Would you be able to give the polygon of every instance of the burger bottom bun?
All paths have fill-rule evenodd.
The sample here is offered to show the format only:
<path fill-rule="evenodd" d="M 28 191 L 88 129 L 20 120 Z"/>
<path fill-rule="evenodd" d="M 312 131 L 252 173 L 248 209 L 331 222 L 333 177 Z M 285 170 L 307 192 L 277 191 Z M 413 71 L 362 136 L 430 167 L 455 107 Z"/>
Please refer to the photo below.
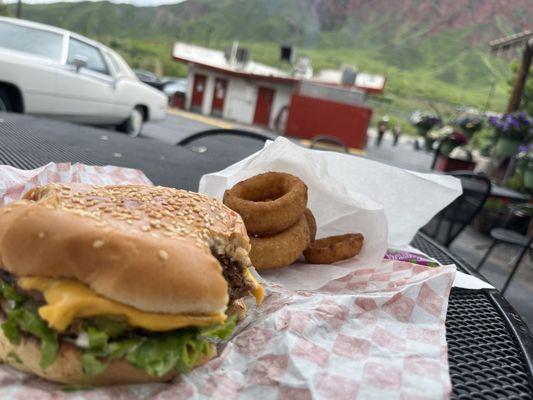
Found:
<path fill-rule="evenodd" d="M 24 335 L 19 345 L 12 345 L 0 329 L 0 360 L 16 369 L 33 374 L 48 380 L 70 385 L 91 385 L 96 386 L 154 382 L 164 382 L 172 380 L 179 373 L 170 372 L 161 377 L 154 377 L 122 360 L 112 360 L 106 369 L 100 374 L 91 378 L 87 377 L 83 372 L 81 359 L 82 353 L 76 346 L 67 342 L 61 342 L 57 360 L 45 370 L 40 369 L 39 363 L 41 355 L 40 344 L 38 339 Z M 203 364 L 217 355 L 215 346 L 211 345 L 210 354 L 199 359 L 195 367 Z M 1 317 L 0 322 L 4 322 Z"/>

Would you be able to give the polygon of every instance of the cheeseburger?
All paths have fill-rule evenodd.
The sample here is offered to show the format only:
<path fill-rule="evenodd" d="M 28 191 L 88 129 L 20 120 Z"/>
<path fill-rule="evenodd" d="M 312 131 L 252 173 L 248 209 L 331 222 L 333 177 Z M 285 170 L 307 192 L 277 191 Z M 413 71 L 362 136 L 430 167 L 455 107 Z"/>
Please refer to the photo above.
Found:
<path fill-rule="evenodd" d="M 251 295 L 261 302 L 264 291 L 250 273 L 249 241 L 243 222 L 237 214 L 216 200 L 196 193 L 161 187 L 135 186 L 106 186 L 50 184 L 30 190 L 21 201 L 11 203 L 0 209 L 0 359 L 16 368 L 61 383 L 98 385 L 169 380 L 178 373 L 190 370 L 215 356 L 217 340 L 229 338 L 235 326 L 236 315 L 245 312 L 244 298 Z"/>

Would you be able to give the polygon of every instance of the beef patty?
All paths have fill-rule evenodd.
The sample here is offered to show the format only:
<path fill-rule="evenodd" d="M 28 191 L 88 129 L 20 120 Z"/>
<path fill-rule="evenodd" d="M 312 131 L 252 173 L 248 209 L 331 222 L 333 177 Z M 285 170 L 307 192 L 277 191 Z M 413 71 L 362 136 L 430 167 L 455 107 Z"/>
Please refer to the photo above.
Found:
<path fill-rule="evenodd" d="M 222 267 L 224 277 L 228 283 L 228 292 L 230 300 L 230 303 L 249 294 L 253 288 L 251 283 L 246 280 L 243 274 L 243 268 L 241 264 L 235 261 L 232 261 L 228 256 L 219 254 L 212 252 L 213 256 L 218 260 Z"/>

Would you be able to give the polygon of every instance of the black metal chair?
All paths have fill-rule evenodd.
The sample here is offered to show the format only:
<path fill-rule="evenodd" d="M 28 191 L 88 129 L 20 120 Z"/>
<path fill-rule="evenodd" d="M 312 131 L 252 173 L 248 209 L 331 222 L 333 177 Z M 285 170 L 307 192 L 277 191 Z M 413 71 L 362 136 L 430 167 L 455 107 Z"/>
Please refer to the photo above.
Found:
<path fill-rule="evenodd" d="M 319 147 L 322 150 L 330 150 L 339 151 L 339 147 L 346 153 L 350 153 L 349 148 L 343 141 L 338 138 L 334 136 L 326 135 L 317 135 L 311 139 L 311 143 L 309 147 L 312 149 Z M 324 144 L 327 146 L 320 146 L 320 144 Z M 333 145 L 334 147 L 330 146 Z"/>
<path fill-rule="evenodd" d="M 448 247 L 471 222 L 480 211 L 490 194 L 491 190 L 491 181 L 484 175 L 474 173 L 470 171 L 456 171 L 449 174 L 462 180 L 463 194 L 435 216 L 432 220 L 421 229 L 426 234 L 445 246 Z"/>
<path fill-rule="evenodd" d="M 195 141 L 208 137 L 224 135 L 232 135 L 254 139 L 256 139 L 264 142 L 268 140 L 275 140 L 277 136 L 276 135 L 264 132 L 260 132 L 250 131 L 238 129 L 212 129 L 195 133 L 185 137 L 180 140 L 177 145 L 181 146 L 185 146 L 190 144 Z"/>
<path fill-rule="evenodd" d="M 511 267 L 511 271 L 504 284 L 501 291 L 503 295 L 508 287 L 523 259 L 527 252 L 532 250 L 533 237 L 528 236 L 529 225 L 533 216 L 533 204 L 526 203 L 514 205 L 510 208 L 510 212 L 503 227 L 493 228 L 490 233 L 492 241 L 486 252 L 478 264 L 476 268 L 479 271 L 489 257 L 491 253 L 498 244 L 505 244 L 519 248 L 519 251 L 515 258 L 510 263 Z"/>

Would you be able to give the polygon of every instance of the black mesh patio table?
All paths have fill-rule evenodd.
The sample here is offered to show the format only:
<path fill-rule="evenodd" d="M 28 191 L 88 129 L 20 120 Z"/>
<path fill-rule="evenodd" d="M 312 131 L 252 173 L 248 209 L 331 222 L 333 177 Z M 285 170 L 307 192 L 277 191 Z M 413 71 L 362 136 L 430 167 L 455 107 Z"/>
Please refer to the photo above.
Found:
<path fill-rule="evenodd" d="M 143 138 L 134 139 L 109 131 L 13 114 L 0 113 L 0 163 L 24 169 L 36 168 L 50 162 L 78 162 L 95 165 L 116 165 L 141 169 L 156 184 L 197 191 L 199 179 L 203 174 L 220 170 L 257 150 L 262 144 L 250 139 L 243 139 L 238 142 L 226 142 L 221 138 L 207 139 L 195 149 L 178 147 Z M 533 336 L 522 319 L 497 290 L 471 290 L 452 288 L 446 322 L 448 347 L 448 356 L 453 389 L 452 397 L 460 399 L 533 399 Z M 455 263 L 460 271 L 476 275 L 466 263 L 422 234 L 418 234 L 411 244 L 444 264 Z"/>

